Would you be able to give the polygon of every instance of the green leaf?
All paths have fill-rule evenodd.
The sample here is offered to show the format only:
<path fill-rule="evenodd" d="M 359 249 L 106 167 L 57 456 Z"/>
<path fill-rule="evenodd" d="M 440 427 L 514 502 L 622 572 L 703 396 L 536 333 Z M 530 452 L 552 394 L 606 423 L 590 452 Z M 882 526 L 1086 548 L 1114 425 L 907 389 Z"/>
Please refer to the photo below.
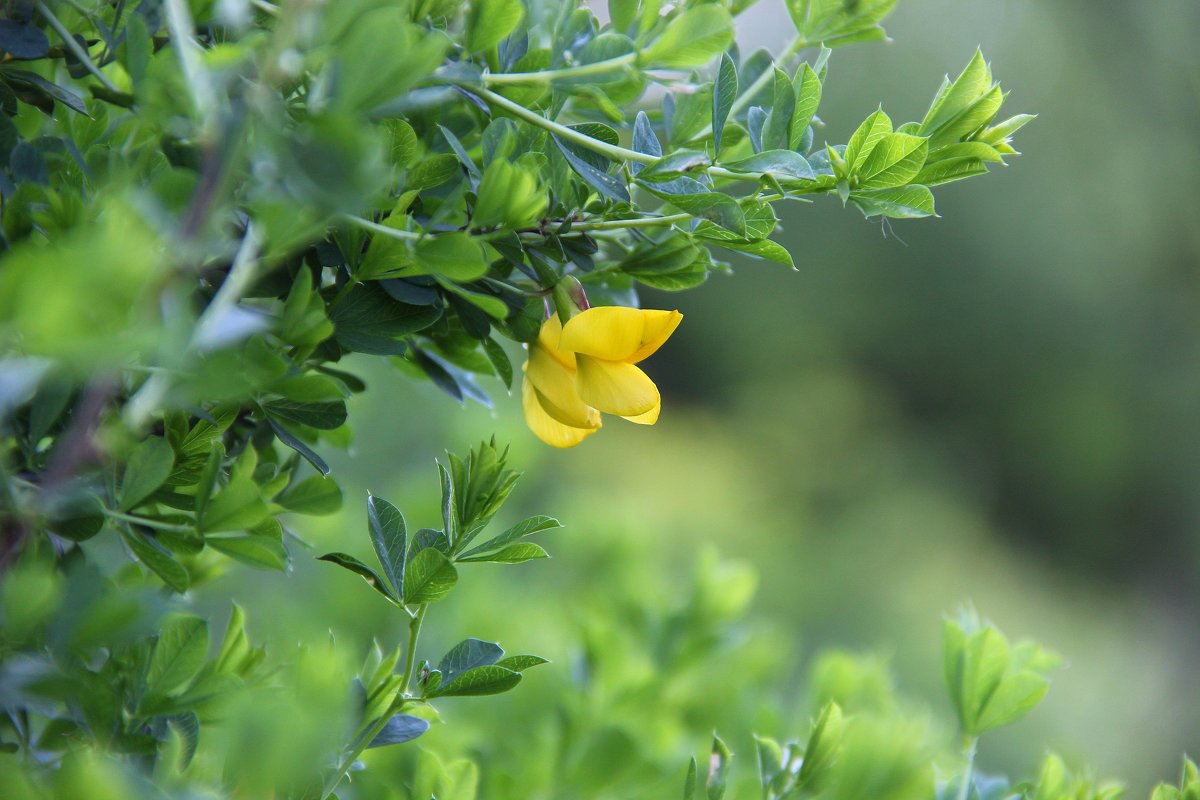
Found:
<path fill-rule="evenodd" d="M 467 16 L 466 48 L 468 52 L 479 53 L 489 50 L 514 31 L 520 23 L 524 15 L 524 7 L 520 0 L 471 0 Z"/>
<path fill-rule="evenodd" d="M 348 350 L 378 355 L 401 355 L 406 349 L 400 338 L 425 329 L 442 315 L 441 307 L 412 305 L 395 301 L 384 290 L 373 282 L 354 287 L 339 304 L 333 307 L 330 317 L 335 327 L 334 338 Z"/>
<path fill-rule="evenodd" d="M 991 69 L 978 48 L 971 60 L 955 80 L 951 83 L 947 77 L 921 124 L 918 134 L 927 136 L 957 116 L 990 90 L 992 83 Z"/>
<path fill-rule="evenodd" d="M 769 203 L 758 203 L 745 209 L 746 231 L 745 236 L 738 236 L 707 221 L 703 221 L 698 224 L 693 232 L 696 236 L 718 242 L 731 241 L 739 241 L 746 242 L 764 239 L 773 232 L 778 221 L 772 207 Z"/>
<path fill-rule="evenodd" d="M 698 780 L 698 765 L 694 756 L 690 760 L 687 772 L 685 778 L 685 784 L 683 794 L 683 800 L 695 800 Z"/>
<path fill-rule="evenodd" d="M 933 195 L 926 186 L 911 184 L 906 186 L 880 189 L 856 190 L 850 193 L 850 201 L 867 217 L 879 215 L 895 218 L 916 218 L 935 215 Z"/>
<path fill-rule="evenodd" d="M 134 508 L 153 493 L 171 475 L 175 458 L 173 450 L 163 437 L 150 437 L 141 443 L 132 453 L 126 465 L 118 496 L 120 510 L 128 510 Z"/>
<path fill-rule="evenodd" d="M 746 237 L 746 220 L 740 205 L 731 197 L 721 192 L 712 191 L 692 194 L 673 194 L 662 190 L 662 185 L 643 182 L 639 180 L 639 184 L 648 191 L 693 216 L 708 220 L 740 237 Z"/>
<path fill-rule="evenodd" d="M 715 245 L 754 257 L 772 261 L 795 269 L 792 257 L 786 248 L 776 242 L 766 239 L 762 239 L 752 242 L 726 241 L 713 241 Z"/>
<path fill-rule="evenodd" d="M 460 675 L 471 669 L 496 663 L 503 655 L 504 651 L 498 644 L 474 638 L 469 638 L 457 644 L 443 656 L 437 667 L 442 676 L 442 684 L 447 684 Z"/>
<path fill-rule="evenodd" d="M 86 105 L 83 97 L 72 89 L 54 83 L 35 73 L 23 70 L 12 69 L 7 67 L 0 70 L 10 83 L 16 83 L 45 96 L 56 100 L 77 113 L 88 116 Z"/>
<path fill-rule="evenodd" d="M 557 136 L 553 136 L 553 140 L 564 156 L 572 169 L 589 185 L 605 197 L 618 202 L 629 202 L 630 198 L 624 182 L 610 174 L 606 171 L 597 167 L 571 149 L 564 141 Z"/>
<path fill-rule="evenodd" d="M 482 248 L 477 240 L 462 231 L 423 239 L 416 244 L 416 258 L 424 273 L 441 275 L 451 280 L 463 282 L 469 282 L 485 275 L 488 268 Z"/>
<path fill-rule="evenodd" d="M 181 594 L 187 590 L 190 584 L 190 580 L 187 570 L 161 545 L 135 530 L 122 530 L 122 537 L 131 551 L 138 560 L 156 574 L 171 588 Z"/>
<path fill-rule="evenodd" d="M 313 450 L 295 434 L 274 419 L 268 418 L 268 422 L 272 430 L 281 442 L 301 455 L 324 476 L 329 475 L 331 470 L 326 462 Z"/>
<path fill-rule="evenodd" d="M 775 149 L 764 151 L 740 160 L 722 165 L 727 169 L 750 174 L 760 174 L 769 173 L 795 179 L 815 181 L 815 174 L 809 162 L 800 154 L 791 150 Z"/>
<path fill-rule="evenodd" d="M 851 137 L 847 145 L 843 158 L 851 173 L 855 172 L 867 159 L 877 144 L 893 131 L 891 119 L 880 109 L 867 118 L 859 127 Z"/>
<path fill-rule="evenodd" d="M 452 179 L 462 175 L 462 166 L 456 155 L 449 153 L 439 153 L 427 157 L 419 161 L 410 168 L 406 177 L 404 188 L 414 191 L 421 191 L 438 186 Z"/>
<path fill-rule="evenodd" d="M 430 547 L 420 551 L 408 562 L 404 576 L 404 588 L 403 595 L 405 602 L 417 604 L 434 602 L 443 598 L 452 590 L 457 581 L 457 571 L 446 555 L 437 549 Z"/>
<path fill-rule="evenodd" d="M 722 800 L 725 794 L 728 780 L 728 773 L 732 754 L 723 741 L 714 734 L 708 773 L 705 786 L 707 800 Z"/>
<path fill-rule="evenodd" d="M 403 714 L 395 714 L 386 724 L 367 746 L 368 749 L 402 743 L 416 739 L 430 729 L 430 723 L 426 720 L 414 716 Z"/>
<path fill-rule="evenodd" d="M 522 672 L 535 666 L 548 663 L 548 660 L 539 656 L 527 654 L 508 656 L 496 662 L 494 665 L 517 672 Z"/>
<path fill-rule="evenodd" d="M 458 558 L 459 562 L 481 562 L 514 564 L 542 558 L 549 558 L 549 554 L 541 546 L 534 543 L 521 543 L 508 546 L 496 552 L 479 556 Z"/>
<path fill-rule="evenodd" d="M 321 430 L 334 430 L 346 422 L 347 412 L 344 401 L 300 402 L 289 399 L 267 401 L 262 404 L 263 410 L 269 415 L 279 419 L 297 423 Z"/>
<path fill-rule="evenodd" d="M 822 98 L 822 84 L 820 78 L 808 63 L 803 63 L 797 72 L 793 82 L 797 97 L 795 110 L 793 115 L 789 145 L 790 149 L 796 149 L 802 140 L 806 130 L 812 123 Z"/>
<path fill-rule="evenodd" d="M 901 186 L 909 182 L 919 173 L 927 158 L 930 143 L 926 138 L 900 133 L 891 133 L 881 139 L 873 148 L 870 154 L 856 171 L 859 181 L 859 187 L 865 189 Z"/>
<path fill-rule="evenodd" d="M 738 93 L 738 86 L 737 69 L 728 53 L 723 53 L 713 92 L 713 108 L 711 125 L 714 143 L 714 153 L 716 157 L 720 155 L 722 137 L 725 124 Z"/>
<path fill-rule="evenodd" d="M 498 694 L 511 690 L 521 681 L 521 674 L 495 665 L 487 665 L 468 670 L 449 682 L 444 682 L 430 693 L 430 697 L 467 696 L 478 696 Z"/>
<path fill-rule="evenodd" d="M 401 118 L 394 118 L 383 121 L 383 127 L 386 132 L 388 145 L 387 151 L 389 159 L 394 165 L 401 167 L 409 167 L 414 163 L 419 150 L 419 141 L 411 124 Z"/>
<path fill-rule="evenodd" d="M 680 69 L 701 66 L 723 52 L 732 44 L 734 25 L 729 13 L 722 7 L 712 3 L 688 7 L 668 22 L 666 30 L 640 52 L 639 61 L 646 68 Z"/>
<path fill-rule="evenodd" d="M 506 352 L 502 346 L 490 337 L 482 340 L 483 351 L 495 370 L 497 375 L 508 389 L 512 388 L 513 372 L 513 367 Z"/>
<path fill-rule="evenodd" d="M 521 521 L 490 540 L 467 551 L 463 554 L 464 558 L 499 549 L 520 539 L 545 531 L 561 528 L 561 523 L 556 519 L 542 515 L 535 515 Z"/>
<path fill-rule="evenodd" d="M 796 98 L 792 83 L 784 72 L 775 67 L 773 82 L 773 101 L 760 135 L 760 145 L 762 150 L 767 151 L 779 149 L 790 150 L 792 123 L 796 105 Z"/>
<path fill-rule="evenodd" d="M 804 758 L 798 778 L 799 785 L 811 785 L 833 762 L 840 747 L 844 728 L 844 721 L 840 706 L 836 703 L 830 701 L 823 708 L 817 720 L 813 723 L 804 752 Z"/>
<path fill-rule="evenodd" d="M 253 527 L 263 521 L 269 514 L 269 510 L 261 495 L 259 488 L 249 476 L 233 478 L 207 505 L 199 521 L 199 527 L 202 532 L 209 533 L 244 530 Z"/>
<path fill-rule="evenodd" d="M 391 602 L 400 604 L 399 598 L 393 595 L 386 582 L 373 570 L 365 564 L 354 557 L 344 553 L 335 552 L 320 556 L 318 560 L 326 561 L 337 565 L 360 576 L 371 586 Z"/>
<path fill-rule="evenodd" d="M 273 500 L 281 506 L 291 512 L 317 516 L 333 514 L 341 508 L 343 500 L 342 490 L 334 480 L 324 476 L 311 476 L 290 486 Z"/>
<path fill-rule="evenodd" d="M 206 658 L 209 644 L 208 622 L 199 616 L 171 616 L 164 624 L 154 647 L 146 677 L 147 692 L 162 696 L 169 695 L 184 688 L 200 670 Z"/>
<path fill-rule="evenodd" d="M 896 0 L 786 0 L 788 9 L 800 39 L 811 44 L 819 42 L 831 47 L 859 41 L 866 41 L 885 38 L 885 34 L 879 23 L 894 7 Z"/>
<path fill-rule="evenodd" d="M 395 506 L 384 499 L 371 495 L 367 502 L 369 534 L 376 554 L 388 579 L 397 595 L 408 602 L 405 581 L 405 561 L 408 547 L 406 523 L 402 514 Z"/>
<path fill-rule="evenodd" d="M 259 535 L 249 535 L 247 536 L 213 536 L 205 538 L 206 544 L 214 549 L 250 566 L 275 570 L 282 572 L 286 571 L 290 561 L 289 554 L 280 539 Z"/>
<path fill-rule="evenodd" d="M 988 169 L 985 163 L 978 158 L 970 157 L 942 159 L 932 163 L 927 163 L 917 175 L 912 179 L 913 183 L 931 186 L 943 184 L 987 173 Z"/>

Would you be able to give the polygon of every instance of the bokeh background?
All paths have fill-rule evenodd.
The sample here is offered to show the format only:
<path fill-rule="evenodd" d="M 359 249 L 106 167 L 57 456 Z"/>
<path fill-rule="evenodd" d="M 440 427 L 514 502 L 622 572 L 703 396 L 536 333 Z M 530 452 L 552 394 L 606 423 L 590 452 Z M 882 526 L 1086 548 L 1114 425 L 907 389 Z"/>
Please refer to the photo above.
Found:
<path fill-rule="evenodd" d="M 939 643 L 942 617 L 969 602 L 1014 638 L 1035 638 L 1064 657 L 1047 702 L 1028 719 L 983 741 L 981 766 L 1027 776 L 1048 748 L 1128 782 L 1137 793 L 1177 773 L 1180 753 L 1200 750 L 1200 413 L 1200 157 L 1199 5 L 1193 0 L 903 0 L 886 27 L 895 41 L 836 50 L 821 114 L 829 141 L 843 141 L 879 101 L 897 122 L 921 117 L 944 72 L 957 73 L 978 43 L 1011 95 L 1005 109 L 1041 115 L 1016 138 L 1023 155 L 988 177 L 938 189 L 939 219 L 895 224 L 890 232 L 830 199 L 784 208 L 781 240 L 793 253 L 799 270 L 746 260 L 682 296 L 646 293 L 646 306 L 681 308 L 685 323 L 648 365 L 664 394 L 663 421 L 651 430 L 614 421 L 577 450 L 552 452 L 523 429 L 518 400 L 495 384 L 496 408 L 454 408 L 435 390 L 383 369 L 369 372 L 373 389 L 350 407 L 358 438 L 335 466 L 348 492 L 343 512 L 300 531 L 317 553 L 342 549 L 368 558 L 362 499 L 368 489 L 398 503 L 414 527 L 436 524 L 434 458 L 493 434 L 512 443 L 512 462 L 526 473 L 506 516 L 549 512 L 568 527 L 546 543 L 555 560 L 464 574 L 461 588 L 432 615 L 423 655 L 433 658 L 466 634 L 552 657 L 509 697 L 483 701 L 447 701 L 429 746 L 486 755 L 488 736 L 538 736 L 580 679 L 581 657 L 597 647 L 633 664 L 645 659 L 618 631 L 676 607 L 695 590 L 695 568 L 718 552 L 725 569 L 700 573 L 734 609 L 758 587 L 725 652 L 731 661 L 699 668 L 718 688 L 660 736 L 665 749 L 700 753 L 715 726 L 749 762 L 752 732 L 799 734 L 808 723 L 804 695 L 814 657 L 830 647 L 874 655 L 908 696 L 945 727 L 951 711 L 942 693 Z M 402 635 L 401 620 L 357 580 L 299 551 L 291 577 L 232 572 L 225 580 L 254 617 L 269 614 L 277 649 L 327 627 L 353 653 L 374 636 L 389 645 Z M 790 26 L 780 3 L 765 0 L 745 17 L 742 45 L 778 48 Z"/>

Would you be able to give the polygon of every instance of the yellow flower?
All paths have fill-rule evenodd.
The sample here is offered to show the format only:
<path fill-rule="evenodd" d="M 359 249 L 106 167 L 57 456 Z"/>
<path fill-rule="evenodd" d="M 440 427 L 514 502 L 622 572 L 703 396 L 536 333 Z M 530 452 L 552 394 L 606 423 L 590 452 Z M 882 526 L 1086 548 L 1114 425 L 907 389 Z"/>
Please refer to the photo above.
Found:
<path fill-rule="evenodd" d="M 661 398 L 655 384 L 636 364 L 651 355 L 671 336 L 683 317 L 678 311 L 646 310 L 612 306 L 585 309 L 563 325 L 554 314 L 542 324 L 537 340 L 530 345 L 522 389 L 523 408 L 528 426 L 545 443 L 562 448 L 575 446 L 601 427 L 600 412 L 614 414 L 639 424 L 653 425 L 658 419 Z"/>

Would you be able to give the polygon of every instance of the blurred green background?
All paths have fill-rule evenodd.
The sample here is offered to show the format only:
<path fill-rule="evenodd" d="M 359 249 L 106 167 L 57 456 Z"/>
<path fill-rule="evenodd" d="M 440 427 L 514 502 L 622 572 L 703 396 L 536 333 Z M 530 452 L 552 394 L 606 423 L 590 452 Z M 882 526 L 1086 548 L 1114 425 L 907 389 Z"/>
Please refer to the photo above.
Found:
<path fill-rule="evenodd" d="M 445 719 L 422 743 L 480 758 L 484 771 L 504 771 L 497 736 L 541 741 L 548 762 L 519 769 L 582 770 L 546 732 L 571 714 L 644 716 L 661 751 L 685 759 L 718 727 L 749 767 L 752 733 L 800 734 L 807 724 L 806 686 L 813 656 L 829 646 L 874 654 L 889 665 L 903 691 L 929 708 L 950 739 L 938 657 L 942 616 L 969 601 L 1014 638 L 1036 638 L 1065 657 L 1047 702 L 1028 719 L 983 741 L 982 768 L 1028 775 L 1047 748 L 1127 781 L 1138 792 L 1177 773 L 1179 754 L 1200 744 L 1200 652 L 1195 623 L 1200 604 L 1200 333 L 1198 329 L 1200 60 L 1192 40 L 1200 25 L 1200 4 L 1190 0 L 1125 3 L 1106 0 L 904 0 L 886 26 L 894 41 L 835 51 L 821 115 L 829 142 L 843 141 L 879 101 L 897 122 L 921 117 L 943 73 L 957 73 L 978 43 L 1011 96 L 1006 107 L 1041 115 L 1016 138 L 1023 155 L 988 178 L 937 190 L 940 219 L 894 224 L 895 237 L 831 199 L 785 208 L 782 241 L 795 255 L 798 273 L 750 260 L 684 295 L 645 294 L 644 305 L 682 309 L 684 325 L 648 365 L 664 394 L 663 421 L 650 429 L 614 422 L 575 451 L 551 452 L 524 430 L 518 399 L 498 394 L 497 409 L 453 409 L 432 389 L 385 370 L 368 371 L 373 389 L 350 408 L 357 441 L 334 465 L 348 492 L 342 514 L 297 530 L 319 553 L 341 549 L 367 558 L 363 502 L 367 489 L 398 503 L 414 528 L 436 522 L 434 460 L 445 446 L 460 452 L 493 432 L 513 444 L 513 464 L 527 473 L 505 514 L 549 513 L 568 527 L 546 542 L 554 561 L 464 571 L 461 590 L 432 612 L 421 656 L 432 658 L 467 634 L 553 658 L 505 698 L 444 702 Z M 224 580 L 254 618 L 268 615 L 277 651 L 327 628 L 355 654 L 375 635 L 389 647 L 402 636 L 402 620 L 357 580 L 298 551 L 293 577 L 232 572 Z M 601 650 L 633 673 L 654 668 L 642 650 L 663 633 L 653 620 L 693 596 L 693 569 L 713 549 L 742 566 L 708 577 L 732 620 L 754 572 L 759 585 L 746 617 L 722 635 L 722 657 L 693 667 L 678 695 L 606 697 L 588 675 Z M 778 46 L 789 24 L 780 5 L 766 0 L 747 16 L 742 43 Z M 490 775 L 491 784 L 539 785 L 530 775 Z"/>

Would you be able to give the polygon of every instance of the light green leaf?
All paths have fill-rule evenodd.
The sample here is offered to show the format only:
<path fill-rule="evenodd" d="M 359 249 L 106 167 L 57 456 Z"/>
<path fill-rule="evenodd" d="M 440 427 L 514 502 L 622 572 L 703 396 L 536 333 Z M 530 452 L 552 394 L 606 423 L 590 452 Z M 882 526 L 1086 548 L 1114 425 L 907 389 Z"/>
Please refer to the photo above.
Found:
<path fill-rule="evenodd" d="M 122 536 L 131 551 L 138 560 L 155 573 L 170 587 L 181 594 L 187 590 L 190 584 L 190 580 L 187 570 L 161 544 L 148 538 L 139 532 L 130 530 L 122 530 Z"/>
<path fill-rule="evenodd" d="M 461 562 L 481 562 L 515 564 L 537 559 L 549 558 L 547 551 L 538 544 L 526 542 L 510 545 L 496 552 L 472 557 L 464 557 L 457 559 Z"/>
<path fill-rule="evenodd" d="M 466 49 L 472 53 L 481 53 L 495 46 L 517 28 L 524 16 L 524 7 L 520 0 L 472 0 L 467 15 Z"/>
<path fill-rule="evenodd" d="M 453 565 L 440 550 L 430 547 L 417 552 L 405 567 L 403 596 L 406 603 L 418 604 L 434 602 L 443 598 L 452 590 L 457 581 L 457 571 Z"/>
<path fill-rule="evenodd" d="M 851 137 L 846 147 L 845 153 L 842 157 L 851 172 L 856 171 L 859 167 L 870 155 L 875 146 L 886 136 L 892 133 L 892 122 L 885 112 L 879 109 L 867 118 L 859 127 Z"/>
<path fill-rule="evenodd" d="M 201 617 L 180 615 L 169 618 L 164 624 L 154 647 L 146 677 L 147 691 L 157 695 L 168 695 L 182 689 L 199 672 L 205 660 L 209 644 L 208 622 Z"/>
<path fill-rule="evenodd" d="M 929 141 L 925 138 L 899 133 L 892 133 L 882 138 L 873 148 L 870 154 L 856 171 L 860 188 L 868 189 L 901 186 L 912 180 L 919 172 L 925 163 L 929 148 Z"/>
<path fill-rule="evenodd" d="M 206 537 L 205 543 L 214 549 L 250 566 L 286 572 L 290 559 L 289 555 L 281 540 L 270 536 L 256 535 L 247 536 L 218 536 Z"/>
<path fill-rule="evenodd" d="M 119 507 L 123 510 L 132 509 L 148 497 L 165 482 L 172 472 L 175 457 L 172 449 L 163 437 L 150 437 L 137 446 L 131 455 L 126 465 L 119 493 Z"/>
<path fill-rule="evenodd" d="M 639 61 L 646 68 L 680 69 L 701 66 L 724 51 L 732 44 L 734 27 L 732 19 L 724 8 L 715 4 L 703 4 L 686 8 L 669 22 L 664 32 L 641 51 Z"/>
<path fill-rule="evenodd" d="M 935 215 L 933 195 L 926 186 L 911 184 L 906 186 L 880 189 L 855 190 L 849 194 L 849 200 L 867 216 L 883 215 L 894 218 L 916 218 Z"/>
<path fill-rule="evenodd" d="M 798 69 L 793 81 L 797 98 L 795 110 L 793 115 L 789 145 L 790 149 L 796 149 L 803 138 L 806 130 L 812 124 L 822 96 L 822 84 L 820 78 L 806 62 Z"/>
<path fill-rule="evenodd" d="M 279 505 L 292 512 L 318 516 L 332 514 L 341 508 L 343 500 L 342 490 L 333 479 L 323 476 L 311 476 L 290 486 L 274 499 Z"/>
<path fill-rule="evenodd" d="M 486 274 L 488 266 L 481 247 L 478 241 L 463 231 L 421 239 L 415 246 L 416 261 L 422 272 L 441 275 L 451 280 L 463 282 L 472 281 Z"/>

